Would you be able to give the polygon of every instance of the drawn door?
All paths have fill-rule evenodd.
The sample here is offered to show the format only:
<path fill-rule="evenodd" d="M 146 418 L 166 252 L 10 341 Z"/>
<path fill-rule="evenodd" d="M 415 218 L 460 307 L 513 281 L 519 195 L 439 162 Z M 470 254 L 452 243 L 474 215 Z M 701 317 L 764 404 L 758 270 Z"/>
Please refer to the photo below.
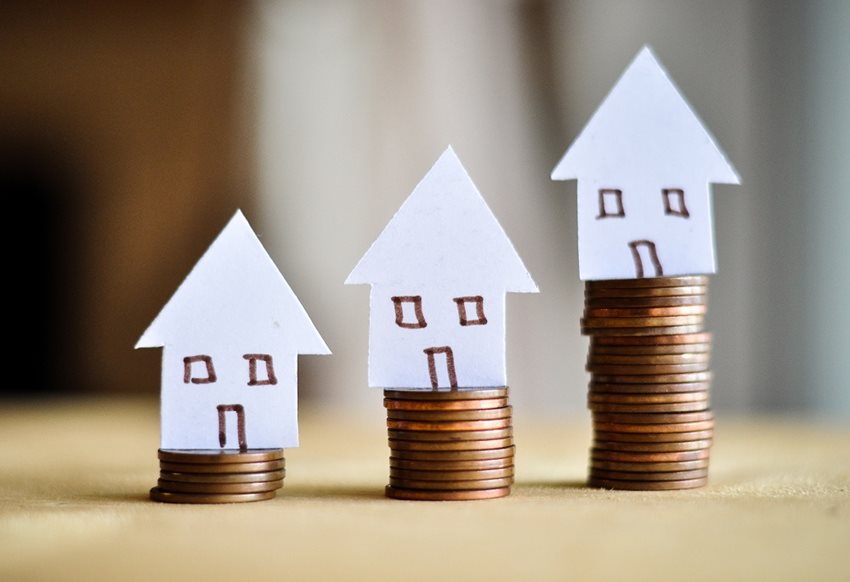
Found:
<path fill-rule="evenodd" d="M 447 386 L 454 388 L 458 388 L 453 352 L 449 346 L 442 346 L 440 347 L 433 347 L 424 349 L 427 359 L 428 368 L 432 389 L 437 389 L 441 386 Z"/>
<path fill-rule="evenodd" d="M 649 276 L 652 277 L 658 277 L 663 276 L 663 268 L 657 254 L 656 246 L 654 242 L 647 240 L 637 240 L 629 243 L 628 242 L 635 265 L 636 273 L 636 277 L 641 278 Z M 647 275 L 647 267 L 650 267 L 655 274 Z"/>
<path fill-rule="evenodd" d="M 236 418 L 237 430 L 236 430 L 240 453 L 247 451 L 246 434 L 244 407 L 239 404 L 217 405 L 218 417 L 218 427 L 220 448 L 225 448 L 227 441 L 227 420 L 226 413 L 229 412 L 235 413 Z"/>

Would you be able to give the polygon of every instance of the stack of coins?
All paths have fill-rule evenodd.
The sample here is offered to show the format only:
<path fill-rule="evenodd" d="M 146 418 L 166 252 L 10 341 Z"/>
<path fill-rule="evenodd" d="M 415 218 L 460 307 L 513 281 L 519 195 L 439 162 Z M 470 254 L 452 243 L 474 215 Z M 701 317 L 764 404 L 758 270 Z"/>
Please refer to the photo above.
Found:
<path fill-rule="evenodd" d="M 508 405 L 508 391 L 507 387 L 487 389 L 416 390 L 384 390 L 390 451 L 390 481 L 385 493 L 389 498 L 414 500 L 474 500 L 498 498 L 509 495 L 514 475 L 514 449 L 512 434 L 512 407 Z"/>
<path fill-rule="evenodd" d="M 645 279 L 592 281 L 586 283 L 582 333 L 591 337 L 587 368 L 591 374 L 588 402 L 593 418 L 594 440 L 591 452 L 589 485 L 596 487 L 635 490 L 667 490 L 695 488 L 706 485 L 714 423 L 709 404 L 711 335 L 703 331 L 706 308 L 707 276 L 684 276 Z"/>
<path fill-rule="evenodd" d="M 250 449 L 245 452 L 225 450 L 167 450 L 159 449 L 158 454 L 160 462 L 160 476 L 157 487 L 150 489 L 150 498 L 155 501 L 174 503 L 204 504 L 235 503 L 272 499 L 282 486 L 285 473 L 285 462 L 282 449 Z"/>

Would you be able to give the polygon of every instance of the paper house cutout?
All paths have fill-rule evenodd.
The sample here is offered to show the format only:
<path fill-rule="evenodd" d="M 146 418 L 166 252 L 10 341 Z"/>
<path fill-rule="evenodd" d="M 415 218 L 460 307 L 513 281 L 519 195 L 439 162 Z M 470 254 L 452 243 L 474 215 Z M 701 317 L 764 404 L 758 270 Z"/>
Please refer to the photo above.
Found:
<path fill-rule="evenodd" d="M 709 183 L 740 184 L 738 175 L 649 48 L 645 46 L 629 66 L 552 172 L 552 180 L 578 180 L 578 229 L 580 276 L 582 280 L 615 279 L 712 273 L 716 271 Z"/>
<path fill-rule="evenodd" d="M 330 354 L 329 350 L 294 293 L 265 250 L 242 213 L 237 212 L 196 265 L 136 344 L 136 348 L 163 347 L 161 399 L 161 447 L 168 449 L 290 448 L 298 445 L 297 407 L 297 354 Z"/>
<path fill-rule="evenodd" d="M 373 387 L 394 388 L 478 387 L 506 385 L 505 354 L 505 292 L 538 292 L 537 287 L 504 231 L 483 199 L 453 150 L 450 146 L 420 182 L 347 278 L 346 284 L 370 284 L 369 385 Z"/>

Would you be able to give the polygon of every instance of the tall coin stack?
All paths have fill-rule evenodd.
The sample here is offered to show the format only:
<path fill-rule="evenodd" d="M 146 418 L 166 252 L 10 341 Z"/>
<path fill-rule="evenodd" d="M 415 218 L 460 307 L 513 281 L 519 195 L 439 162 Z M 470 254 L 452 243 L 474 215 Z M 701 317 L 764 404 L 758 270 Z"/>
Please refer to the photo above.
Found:
<path fill-rule="evenodd" d="M 707 282 L 705 275 L 640 279 L 588 281 L 585 287 L 585 308 L 581 332 L 591 337 L 587 368 L 591 374 L 588 402 L 593 418 L 594 440 L 591 451 L 589 484 L 595 487 L 632 490 L 669 490 L 701 487 L 707 482 L 714 421 L 709 405 L 711 334 L 704 332 Z"/>
<path fill-rule="evenodd" d="M 222 450 L 167 450 L 159 449 L 158 454 L 160 462 L 160 476 L 157 487 L 150 489 L 150 498 L 155 501 L 174 503 L 205 504 L 233 503 L 265 500 L 275 498 L 276 491 L 282 487 L 285 474 L 285 462 L 282 449 L 250 449 L 245 452 Z"/>
<path fill-rule="evenodd" d="M 508 405 L 508 391 L 507 387 L 488 389 L 415 390 L 384 390 L 384 405 L 386 409 L 390 454 L 390 476 L 385 495 L 396 499 L 445 501 L 491 499 L 509 495 L 514 475 L 514 447 L 512 435 L 512 407 Z"/>

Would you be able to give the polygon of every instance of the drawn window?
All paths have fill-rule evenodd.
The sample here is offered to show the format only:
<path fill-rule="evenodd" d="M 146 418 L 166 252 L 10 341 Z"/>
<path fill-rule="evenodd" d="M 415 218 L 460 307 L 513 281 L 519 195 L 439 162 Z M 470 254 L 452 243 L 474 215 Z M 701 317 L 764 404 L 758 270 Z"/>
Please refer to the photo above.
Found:
<path fill-rule="evenodd" d="M 267 354 L 246 354 L 242 357 L 249 362 L 249 379 L 248 386 L 273 385 L 277 384 L 277 379 L 274 372 L 272 356 Z M 264 364 L 262 377 L 258 377 L 258 361 L 262 361 Z"/>
<path fill-rule="evenodd" d="M 421 296 L 393 296 L 391 298 L 394 304 L 395 314 L 395 323 L 400 327 L 407 329 L 414 329 L 425 328 L 427 324 L 424 317 L 422 309 L 422 300 Z"/>
<path fill-rule="evenodd" d="M 599 213 L 596 219 L 612 217 L 625 217 L 624 207 L 622 200 L 622 191 L 618 189 L 599 189 Z"/>
<path fill-rule="evenodd" d="M 185 356 L 183 360 L 184 366 L 184 372 L 183 379 L 184 383 L 203 384 L 214 383 L 217 379 L 211 357 L 207 355 Z"/>
<path fill-rule="evenodd" d="M 487 325 L 487 319 L 484 313 L 484 309 L 483 304 L 484 300 L 482 296 L 467 296 L 463 297 L 457 297 L 453 299 L 457 306 L 459 317 L 460 326 Z"/>
<path fill-rule="evenodd" d="M 662 192 L 664 203 L 665 215 L 677 216 L 687 218 L 690 216 L 685 202 L 685 194 L 683 189 L 671 188 L 664 188 Z"/>

